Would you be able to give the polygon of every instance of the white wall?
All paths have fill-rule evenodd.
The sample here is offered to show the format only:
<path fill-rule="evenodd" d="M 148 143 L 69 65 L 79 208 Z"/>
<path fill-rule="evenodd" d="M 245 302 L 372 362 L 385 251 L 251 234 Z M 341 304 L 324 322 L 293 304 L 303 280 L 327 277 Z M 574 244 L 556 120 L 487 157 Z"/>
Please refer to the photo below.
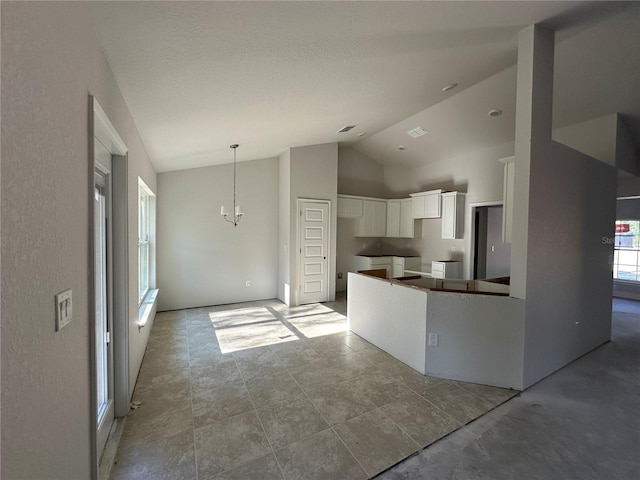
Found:
<path fill-rule="evenodd" d="M 277 297 L 278 245 L 278 207 L 279 163 L 277 158 L 240 162 L 237 165 L 237 201 L 245 213 L 237 227 L 225 221 L 219 213 L 221 204 L 232 212 L 233 192 L 233 164 L 162 173 L 158 175 L 157 217 L 159 310 L 167 310 L 272 298 Z M 250 281 L 250 287 L 245 286 L 245 281 Z"/>
<path fill-rule="evenodd" d="M 2 446 L 1 475 L 5 478 L 50 478 L 85 479 L 91 477 L 91 420 L 95 414 L 91 411 L 90 394 L 88 248 L 91 173 L 89 166 L 89 95 L 94 94 L 129 149 L 129 171 L 130 325 L 137 321 L 137 176 L 141 176 L 151 188 L 155 188 L 155 174 L 127 107 L 102 53 L 86 3 L 60 3 L 2 2 L 2 260 Z M 54 295 L 67 288 L 73 288 L 73 322 L 59 332 L 54 331 Z"/>
<path fill-rule="evenodd" d="M 374 160 L 350 147 L 342 147 L 338 149 L 338 194 L 366 196 L 383 198 L 384 188 L 384 167 Z"/>

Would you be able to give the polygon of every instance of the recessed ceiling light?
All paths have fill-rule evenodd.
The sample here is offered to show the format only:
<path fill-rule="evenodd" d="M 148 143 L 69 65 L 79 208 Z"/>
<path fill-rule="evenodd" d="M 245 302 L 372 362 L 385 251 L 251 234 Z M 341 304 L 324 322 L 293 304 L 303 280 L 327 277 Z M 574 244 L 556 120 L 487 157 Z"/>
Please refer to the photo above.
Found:
<path fill-rule="evenodd" d="M 357 134 L 358 137 L 362 137 L 366 135 L 369 132 L 363 131 L 365 132 L 361 132 Z"/>
<path fill-rule="evenodd" d="M 492 109 L 488 112 L 488 116 L 493 117 L 497 117 L 503 114 L 502 110 L 498 109 Z"/>
<path fill-rule="evenodd" d="M 444 87 L 442 89 L 443 92 L 447 92 L 457 87 L 458 85 L 457 83 L 453 83 L 448 85 L 447 85 Z"/>
<path fill-rule="evenodd" d="M 407 131 L 407 134 L 413 138 L 418 138 L 428 133 L 428 131 L 424 129 L 425 128 L 419 126 Z"/>
<path fill-rule="evenodd" d="M 355 125 L 347 125 L 338 130 L 336 133 L 345 133 L 351 130 L 357 126 L 357 125 L 353 124 Z"/>
<path fill-rule="evenodd" d="M 406 150 L 406 147 L 403 145 L 399 145 L 397 148 L 402 151 Z"/>

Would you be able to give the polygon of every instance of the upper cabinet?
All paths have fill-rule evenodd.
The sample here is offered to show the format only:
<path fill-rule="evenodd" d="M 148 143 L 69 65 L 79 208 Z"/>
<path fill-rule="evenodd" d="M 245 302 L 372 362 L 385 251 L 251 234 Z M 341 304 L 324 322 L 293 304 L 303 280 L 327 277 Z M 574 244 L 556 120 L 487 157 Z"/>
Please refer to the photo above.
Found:
<path fill-rule="evenodd" d="M 381 200 L 363 199 L 363 213 L 362 217 L 356 220 L 355 231 L 355 237 L 382 237 L 386 236 L 386 231 L 387 221 L 386 217 L 387 209 L 387 200 Z"/>
<path fill-rule="evenodd" d="M 386 235 L 388 237 L 405 238 L 414 238 L 413 203 L 411 198 L 406 199 L 388 200 L 387 203 L 387 212 Z"/>
<path fill-rule="evenodd" d="M 510 156 L 499 160 L 504 164 L 503 199 L 503 223 L 502 240 L 506 243 L 511 243 L 512 234 L 513 214 L 514 189 L 515 173 L 515 156 Z"/>
<path fill-rule="evenodd" d="M 363 216 L 363 199 L 355 197 L 347 196 L 338 196 L 337 201 L 337 217 L 355 218 L 359 218 Z"/>
<path fill-rule="evenodd" d="M 441 216 L 441 197 L 442 189 L 428 191 L 411 194 L 413 207 L 412 212 L 413 219 L 430 218 L 437 218 Z"/>
<path fill-rule="evenodd" d="M 441 194 L 442 200 L 442 239 L 458 239 L 463 238 L 465 198 L 466 194 L 458 192 L 445 192 Z"/>

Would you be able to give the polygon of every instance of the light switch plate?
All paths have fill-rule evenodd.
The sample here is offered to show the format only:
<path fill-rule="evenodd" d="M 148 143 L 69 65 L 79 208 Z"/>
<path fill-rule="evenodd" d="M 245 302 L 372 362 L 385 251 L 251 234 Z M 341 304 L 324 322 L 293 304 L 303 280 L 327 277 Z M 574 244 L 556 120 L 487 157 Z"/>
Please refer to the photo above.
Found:
<path fill-rule="evenodd" d="M 55 294 L 56 316 L 56 331 L 60 331 L 64 327 L 72 321 L 72 290 L 68 289 L 56 295 Z"/>

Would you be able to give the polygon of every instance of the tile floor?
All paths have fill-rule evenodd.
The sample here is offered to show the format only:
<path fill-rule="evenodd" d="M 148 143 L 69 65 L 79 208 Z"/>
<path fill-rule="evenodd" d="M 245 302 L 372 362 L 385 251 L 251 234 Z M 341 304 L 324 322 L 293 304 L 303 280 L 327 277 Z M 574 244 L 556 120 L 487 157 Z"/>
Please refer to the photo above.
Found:
<path fill-rule="evenodd" d="M 133 397 L 142 404 L 128 415 L 110 478 L 114 480 L 129 479 L 261 479 L 312 479 L 351 480 L 371 478 L 514 396 L 518 392 L 422 376 L 348 330 L 344 296 L 336 302 L 289 308 L 275 300 L 158 313 Z"/>

